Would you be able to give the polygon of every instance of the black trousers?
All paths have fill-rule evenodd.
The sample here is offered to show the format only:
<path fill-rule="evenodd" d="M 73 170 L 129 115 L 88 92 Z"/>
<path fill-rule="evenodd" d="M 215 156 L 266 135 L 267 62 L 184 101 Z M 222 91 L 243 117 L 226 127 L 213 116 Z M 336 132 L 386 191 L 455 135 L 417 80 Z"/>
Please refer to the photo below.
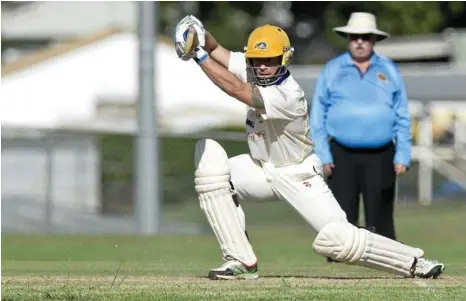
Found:
<path fill-rule="evenodd" d="M 328 177 L 328 184 L 338 202 L 346 213 L 349 222 L 358 227 L 359 211 L 359 195 L 362 193 L 364 205 L 365 219 L 366 223 L 365 227 L 376 233 L 392 239 L 396 239 L 395 234 L 393 213 L 394 209 L 394 201 L 396 176 L 394 171 L 393 160 L 395 153 L 395 147 L 393 143 L 388 144 L 387 146 L 375 149 L 354 149 L 345 147 L 332 139 L 330 146 L 335 166 L 330 177 Z"/>

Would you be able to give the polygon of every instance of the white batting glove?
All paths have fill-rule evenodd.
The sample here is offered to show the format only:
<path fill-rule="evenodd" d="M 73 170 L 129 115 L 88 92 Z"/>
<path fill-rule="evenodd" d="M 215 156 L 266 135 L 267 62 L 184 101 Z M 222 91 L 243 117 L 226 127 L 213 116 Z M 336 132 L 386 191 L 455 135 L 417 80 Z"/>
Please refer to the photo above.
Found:
<path fill-rule="evenodd" d="M 186 24 L 193 25 L 195 24 L 201 28 L 204 28 L 204 26 L 202 22 L 199 19 L 192 15 L 188 15 L 179 22 L 179 24 Z"/>
<path fill-rule="evenodd" d="M 175 46 L 176 52 L 179 58 L 186 61 L 193 57 L 193 53 L 185 53 L 184 48 L 185 50 L 187 33 L 190 27 L 194 28 L 196 32 L 198 41 L 198 46 L 203 47 L 205 46 L 205 30 L 202 22 L 192 15 L 188 15 L 179 22 L 176 27 L 175 34 Z"/>

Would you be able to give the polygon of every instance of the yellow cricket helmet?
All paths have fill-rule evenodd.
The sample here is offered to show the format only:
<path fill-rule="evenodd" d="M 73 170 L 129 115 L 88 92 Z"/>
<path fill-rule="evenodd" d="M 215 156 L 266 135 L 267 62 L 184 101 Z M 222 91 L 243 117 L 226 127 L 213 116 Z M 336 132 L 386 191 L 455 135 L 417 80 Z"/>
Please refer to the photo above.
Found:
<path fill-rule="evenodd" d="M 294 47 L 291 47 L 289 38 L 284 30 L 276 26 L 266 24 L 255 29 L 249 36 L 247 45 L 245 48 L 245 54 L 248 72 L 251 76 L 259 85 L 264 86 L 271 85 L 279 83 L 283 79 L 287 77 L 289 73 L 287 68 L 294 51 Z M 252 63 L 252 59 L 261 59 L 274 58 L 276 57 L 280 58 L 279 68 L 276 74 L 272 76 L 259 76 L 256 71 L 260 67 L 254 67 Z"/>

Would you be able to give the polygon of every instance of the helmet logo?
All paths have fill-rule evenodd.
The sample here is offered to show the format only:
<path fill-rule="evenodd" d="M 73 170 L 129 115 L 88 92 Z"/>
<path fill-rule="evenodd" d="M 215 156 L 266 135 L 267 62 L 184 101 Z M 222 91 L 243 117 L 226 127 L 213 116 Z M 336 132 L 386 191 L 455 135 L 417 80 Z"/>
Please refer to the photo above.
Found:
<path fill-rule="evenodd" d="M 254 49 L 256 50 L 263 51 L 268 51 L 268 46 L 266 42 L 260 41 L 262 42 L 258 42 L 254 45 Z"/>

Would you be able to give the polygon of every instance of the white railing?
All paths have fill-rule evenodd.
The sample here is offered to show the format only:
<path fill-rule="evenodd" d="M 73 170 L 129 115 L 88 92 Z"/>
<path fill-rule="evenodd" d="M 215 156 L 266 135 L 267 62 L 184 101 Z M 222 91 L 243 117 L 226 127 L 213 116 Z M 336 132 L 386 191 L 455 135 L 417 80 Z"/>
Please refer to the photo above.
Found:
<path fill-rule="evenodd" d="M 453 160 L 466 163 L 466 99 L 462 101 L 434 101 L 430 102 L 410 101 L 410 110 L 412 115 L 419 119 L 418 132 L 418 138 L 412 149 L 412 160 L 419 162 L 419 173 L 417 199 L 423 204 L 428 205 L 432 203 L 434 190 L 433 177 L 435 171 L 466 189 L 466 166 L 460 166 L 451 163 Z M 45 128 L 39 129 L 21 128 L 10 129 L 3 127 L 2 132 L 2 138 L 7 138 L 11 141 L 19 136 L 23 136 L 21 132 L 31 135 L 34 130 L 41 136 L 47 133 L 53 134 L 61 131 L 69 135 L 84 133 L 88 134 L 97 133 L 115 133 L 136 135 L 136 122 L 132 119 L 123 120 L 118 118 L 114 120 L 95 120 L 91 122 L 64 125 L 59 128 L 49 129 Z M 455 114 L 454 125 L 451 130 L 455 136 L 452 145 L 435 145 L 432 130 L 432 114 L 439 110 L 446 110 Z M 245 141 L 244 133 L 232 132 L 200 132 L 202 133 L 163 134 L 163 136 L 198 138 L 209 137 L 214 139 L 236 141 Z M 50 160 L 46 160 L 46 166 L 52 164 Z M 52 174 L 47 174 L 46 178 L 52 177 Z M 45 182 L 53 182 L 51 178 Z"/>
<path fill-rule="evenodd" d="M 419 140 L 417 144 L 413 146 L 412 153 L 413 160 L 419 161 L 419 172 L 418 191 L 419 201 L 426 205 L 431 204 L 433 197 L 433 174 L 435 170 L 448 179 L 455 182 L 466 190 L 466 170 L 465 166 L 457 166 L 449 162 L 455 159 L 466 160 L 466 100 L 453 102 L 445 101 L 434 101 L 427 103 L 415 101 L 410 102 L 410 107 L 411 113 L 419 118 L 418 134 Z M 453 125 L 452 129 L 454 140 L 453 146 L 435 146 L 432 131 L 432 115 L 438 110 L 446 110 L 451 112 Z"/>

